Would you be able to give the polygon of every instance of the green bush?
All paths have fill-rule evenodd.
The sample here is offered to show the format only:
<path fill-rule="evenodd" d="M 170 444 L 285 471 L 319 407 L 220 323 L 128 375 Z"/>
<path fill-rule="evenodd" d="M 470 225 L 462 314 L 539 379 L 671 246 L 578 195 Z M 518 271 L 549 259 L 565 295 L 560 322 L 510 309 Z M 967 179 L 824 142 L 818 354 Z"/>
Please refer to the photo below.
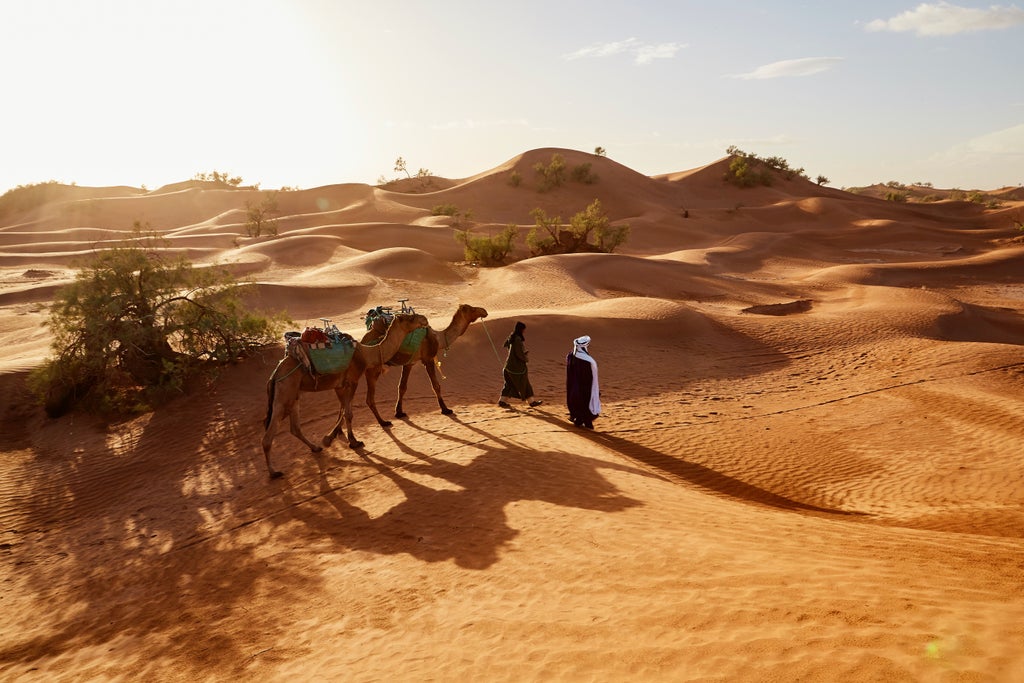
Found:
<path fill-rule="evenodd" d="M 459 211 L 456 205 L 449 203 L 436 205 L 431 209 L 431 215 L 436 216 L 444 215 L 449 216 L 453 216 L 458 215 Z"/>
<path fill-rule="evenodd" d="M 540 178 L 538 185 L 539 192 L 546 192 L 561 186 L 566 181 L 566 168 L 564 158 L 561 154 L 554 153 L 548 165 L 539 162 L 535 164 L 533 168 Z"/>
<path fill-rule="evenodd" d="M 143 234 L 137 222 L 133 239 L 93 254 L 80 269 L 73 283 L 57 291 L 47 324 L 52 336 L 51 356 L 33 375 L 32 384 L 50 416 L 58 416 L 76 405 L 103 411 L 121 412 L 147 409 L 168 392 L 180 391 L 186 380 L 225 363 L 232 362 L 273 341 L 285 320 L 281 315 L 268 316 L 251 311 L 242 302 L 243 291 L 226 270 L 215 267 L 196 269 L 183 257 L 171 257 L 158 237 Z"/>
<path fill-rule="evenodd" d="M 751 187 L 759 185 L 770 186 L 772 182 L 771 174 L 765 168 L 755 168 L 754 163 L 747 157 L 739 156 L 732 159 L 725 177 L 727 181 L 739 187 Z"/>
<path fill-rule="evenodd" d="M 522 176 L 517 170 L 513 170 L 509 176 L 509 184 L 513 187 L 520 187 L 522 180 Z"/>
<path fill-rule="evenodd" d="M 903 203 L 907 202 L 908 198 L 907 194 L 903 192 L 890 191 L 886 193 L 885 198 L 887 201 L 891 201 L 899 203 Z"/>
<path fill-rule="evenodd" d="M 771 185 L 772 179 L 769 169 L 777 170 L 787 181 L 799 177 L 808 178 L 804 168 L 792 168 L 784 158 L 776 156 L 767 158 L 745 152 L 734 145 L 726 149 L 728 155 L 733 157 L 729 169 L 725 175 L 726 180 L 740 187 L 750 187 L 758 185 Z M 827 177 L 824 182 L 828 182 Z"/>
<path fill-rule="evenodd" d="M 571 218 L 567 229 L 563 229 L 560 217 L 551 218 L 540 208 L 534 209 L 530 215 L 535 220 L 535 224 L 525 240 L 532 256 L 560 253 L 597 252 L 611 253 L 627 239 L 630 229 L 628 225 L 611 226 L 599 200 L 595 199 L 585 210 L 576 214 Z"/>
<path fill-rule="evenodd" d="M 514 224 L 509 224 L 497 235 L 473 235 L 470 229 L 456 231 L 454 236 L 456 241 L 463 245 L 465 260 L 478 263 L 485 266 L 493 266 L 502 264 L 511 252 L 513 247 L 513 242 L 518 233 L 518 226 Z"/>
<path fill-rule="evenodd" d="M 592 184 L 596 182 L 599 177 L 591 171 L 591 163 L 586 162 L 574 167 L 571 172 L 571 177 L 573 181 L 579 182 L 585 184 Z"/>

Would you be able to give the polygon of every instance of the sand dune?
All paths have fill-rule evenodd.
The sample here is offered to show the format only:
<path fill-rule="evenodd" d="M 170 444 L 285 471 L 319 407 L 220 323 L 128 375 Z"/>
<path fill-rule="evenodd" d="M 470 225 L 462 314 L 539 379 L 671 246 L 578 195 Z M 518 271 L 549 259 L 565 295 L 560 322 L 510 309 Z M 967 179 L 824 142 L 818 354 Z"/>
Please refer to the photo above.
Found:
<path fill-rule="evenodd" d="M 245 207 L 265 193 L 192 181 L 156 189 L 53 187 L 42 205 L 0 216 L 0 583 L 0 677 L 4 680 L 282 680 L 1024 681 L 1024 319 L 1020 188 L 992 190 L 999 207 L 941 198 L 903 203 L 882 200 L 884 186 L 855 193 L 779 177 L 771 187 L 739 189 L 722 181 L 729 160 L 651 178 L 601 156 L 550 148 L 532 150 L 466 179 L 405 179 L 380 188 L 349 183 L 278 193 L 278 235 L 251 239 L 245 232 Z M 168 237 L 169 248 L 202 264 L 221 263 L 253 283 L 252 302 L 288 314 L 299 328 L 325 317 L 361 337 L 366 309 L 406 299 L 443 331 L 461 302 L 489 310 L 439 357 L 444 397 L 456 415 L 441 415 L 424 371 L 414 367 L 404 405 L 409 416 L 381 430 L 358 394 L 354 427 L 365 448 L 355 452 L 338 443 L 314 456 L 281 425 L 273 446 L 284 479 L 269 480 L 260 447 L 268 378 L 283 349 L 273 347 L 154 412 L 107 425 L 82 413 L 51 420 L 29 401 L 25 376 L 47 355 L 46 306 L 94 246 L 128 235 L 137 221 Z M 473 229 L 529 228 L 534 207 L 567 219 L 597 198 L 615 224 L 630 224 L 630 239 L 614 254 L 529 255 L 519 239 L 514 261 L 498 269 L 468 265 L 439 204 L 472 212 Z M 564 407 L 564 357 L 583 333 L 599 363 L 604 411 L 591 432 L 571 426 Z M 504 340 L 518 320 L 525 322 L 531 381 L 543 406 L 498 409 Z M 571 168 L 588 163 L 597 180 L 540 193 L 533 168 L 556 154 Z M 334 424 L 338 406 L 329 392 L 303 398 L 302 428 L 316 440 Z M 392 368 L 378 382 L 376 405 L 390 417 L 400 373 Z"/>

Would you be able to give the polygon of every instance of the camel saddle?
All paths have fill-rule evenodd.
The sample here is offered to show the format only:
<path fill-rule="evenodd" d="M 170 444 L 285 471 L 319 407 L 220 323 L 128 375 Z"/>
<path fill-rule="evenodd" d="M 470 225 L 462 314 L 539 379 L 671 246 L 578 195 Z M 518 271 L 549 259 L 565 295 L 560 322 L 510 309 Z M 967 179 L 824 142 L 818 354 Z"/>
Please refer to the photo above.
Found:
<path fill-rule="evenodd" d="M 286 355 L 293 357 L 312 375 L 338 374 L 347 368 L 355 351 L 355 339 L 350 335 L 339 331 L 335 328 L 328 330 L 307 327 L 304 332 L 291 331 L 284 334 L 286 345 Z"/>
<path fill-rule="evenodd" d="M 395 356 L 407 355 L 411 356 L 416 354 L 427 332 L 427 328 L 419 328 L 407 334 Z M 385 327 L 391 324 L 395 314 L 390 307 L 378 306 L 368 310 L 364 320 L 367 330 L 371 329 L 378 318 L 383 320 Z M 381 339 L 366 343 L 370 346 L 374 346 L 380 343 Z M 386 365 L 393 365 L 398 364 L 389 362 Z"/>

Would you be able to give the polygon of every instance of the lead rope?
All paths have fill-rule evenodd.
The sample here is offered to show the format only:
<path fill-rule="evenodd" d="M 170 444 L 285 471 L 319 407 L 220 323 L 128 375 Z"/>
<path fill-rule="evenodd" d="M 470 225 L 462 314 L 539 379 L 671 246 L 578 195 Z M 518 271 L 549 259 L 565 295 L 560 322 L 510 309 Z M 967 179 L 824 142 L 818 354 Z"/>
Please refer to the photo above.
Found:
<path fill-rule="evenodd" d="M 484 328 L 490 342 L 496 358 L 499 364 L 503 365 L 504 364 L 499 354 L 492 338 L 486 325 L 482 319 L 481 324 Z"/>

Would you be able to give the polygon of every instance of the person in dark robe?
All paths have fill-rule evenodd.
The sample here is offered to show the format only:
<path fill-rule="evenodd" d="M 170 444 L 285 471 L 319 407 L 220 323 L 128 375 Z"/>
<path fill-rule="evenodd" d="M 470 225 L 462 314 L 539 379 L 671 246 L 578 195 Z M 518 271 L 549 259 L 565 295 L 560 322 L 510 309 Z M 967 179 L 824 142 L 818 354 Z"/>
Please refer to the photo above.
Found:
<path fill-rule="evenodd" d="M 503 370 L 504 383 L 498 405 L 504 408 L 512 408 L 507 399 L 515 398 L 528 401 L 531 408 L 542 404 L 542 400 L 533 400 L 534 392 L 528 376 L 528 352 L 525 346 L 524 332 L 526 325 L 522 322 L 517 322 L 513 331 L 503 344 L 508 350 L 507 358 Z"/>
<path fill-rule="evenodd" d="M 566 358 L 566 395 L 567 405 L 572 423 L 578 427 L 593 429 L 593 420 L 597 418 L 601 411 L 597 361 L 589 353 L 590 336 L 583 336 L 574 340 L 574 349 Z"/>

